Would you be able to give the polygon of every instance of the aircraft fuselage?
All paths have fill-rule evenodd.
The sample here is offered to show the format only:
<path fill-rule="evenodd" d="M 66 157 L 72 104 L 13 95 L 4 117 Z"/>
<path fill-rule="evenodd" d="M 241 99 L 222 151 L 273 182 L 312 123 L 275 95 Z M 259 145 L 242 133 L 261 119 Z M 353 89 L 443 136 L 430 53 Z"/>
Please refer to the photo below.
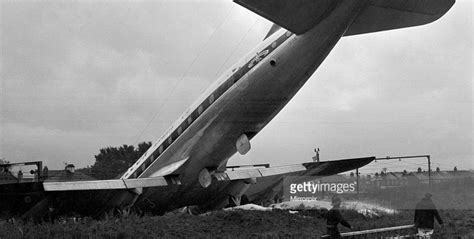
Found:
<path fill-rule="evenodd" d="M 175 208 L 190 204 L 204 189 L 199 186 L 198 175 L 203 168 L 218 168 L 224 166 L 229 158 L 236 153 L 235 141 L 243 134 L 247 134 L 250 138 L 259 132 L 291 99 L 320 65 L 364 6 L 365 1 L 343 1 L 325 18 L 306 34 L 296 35 L 282 29 L 267 39 L 215 83 L 173 126 L 160 140 L 151 147 L 122 178 L 162 176 L 171 174 L 178 175 L 182 183 L 181 187 L 164 195 L 151 188 L 145 190 L 140 198 L 159 203 L 160 207 Z M 171 195 L 175 196 L 177 200 L 170 200 Z"/>

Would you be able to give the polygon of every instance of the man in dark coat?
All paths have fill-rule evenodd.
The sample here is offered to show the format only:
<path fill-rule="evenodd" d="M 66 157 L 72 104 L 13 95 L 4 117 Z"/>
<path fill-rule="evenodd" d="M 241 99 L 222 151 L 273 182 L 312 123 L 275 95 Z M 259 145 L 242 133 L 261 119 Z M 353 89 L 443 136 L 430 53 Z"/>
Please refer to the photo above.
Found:
<path fill-rule="evenodd" d="M 341 205 L 341 200 L 339 197 L 335 196 L 332 199 L 332 203 L 333 207 L 330 209 L 326 215 L 327 223 L 327 233 L 330 237 L 332 239 L 337 239 L 342 238 L 339 232 L 338 227 L 337 225 L 340 223 L 346 227 L 351 228 L 351 226 L 342 216 L 339 211 L 340 203 Z"/>
<path fill-rule="evenodd" d="M 418 235 L 424 237 L 429 237 L 433 234 L 434 230 L 434 217 L 440 225 L 443 224 L 442 220 L 436 208 L 436 207 L 431 199 L 432 195 L 430 193 L 426 193 L 425 196 L 416 206 L 414 219 L 415 225 L 418 231 Z"/>

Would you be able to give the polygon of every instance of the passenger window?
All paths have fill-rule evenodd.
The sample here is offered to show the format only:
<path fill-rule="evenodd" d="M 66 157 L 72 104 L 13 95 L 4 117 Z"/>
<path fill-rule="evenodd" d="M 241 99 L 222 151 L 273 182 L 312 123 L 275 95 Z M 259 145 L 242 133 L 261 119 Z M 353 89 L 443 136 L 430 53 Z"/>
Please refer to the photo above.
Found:
<path fill-rule="evenodd" d="M 198 114 L 201 114 L 203 111 L 203 106 L 201 106 L 203 105 L 199 106 L 198 110 Z"/>

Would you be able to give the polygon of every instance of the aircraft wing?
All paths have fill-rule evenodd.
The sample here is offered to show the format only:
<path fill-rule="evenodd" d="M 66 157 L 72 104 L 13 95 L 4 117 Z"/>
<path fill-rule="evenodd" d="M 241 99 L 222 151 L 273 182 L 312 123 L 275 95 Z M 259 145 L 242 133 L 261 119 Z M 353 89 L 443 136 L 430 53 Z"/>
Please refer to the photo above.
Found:
<path fill-rule="evenodd" d="M 257 182 L 249 187 L 245 194 L 248 200 L 257 204 L 268 199 L 272 199 L 277 195 L 283 194 L 283 179 L 287 176 L 305 176 L 322 177 L 336 174 L 356 169 L 364 166 L 375 160 L 375 157 L 365 157 L 363 158 L 356 158 L 321 162 L 319 163 L 315 162 L 302 164 L 306 170 L 302 171 L 295 171 L 282 174 L 275 174 L 257 179 Z"/>
<path fill-rule="evenodd" d="M 140 194 L 143 189 L 150 188 L 160 189 L 179 186 L 181 184 L 178 179 L 171 177 L 155 177 L 153 178 L 125 179 L 101 180 L 52 182 L 53 181 L 39 182 L 13 183 L 0 185 L 0 199 L 2 202 L 0 205 L 0 217 L 7 215 L 21 215 L 24 217 L 38 218 L 46 214 L 48 207 L 54 207 L 57 213 L 79 212 L 88 215 L 93 215 L 115 207 L 120 207 L 135 200 L 136 196 Z"/>
<path fill-rule="evenodd" d="M 371 162 L 376 157 L 359 158 L 319 162 L 314 162 L 291 165 L 263 168 L 256 168 L 233 170 L 227 170 L 223 172 L 216 172 L 213 176 L 218 181 L 228 181 L 255 178 L 260 178 L 278 175 L 281 176 L 293 175 L 318 176 L 324 176 L 331 175 L 361 167 Z M 109 190 L 130 189 L 156 187 L 161 187 L 181 184 L 178 179 L 170 177 L 153 177 L 149 178 L 125 179 L 101 180 L 80 181 L 58 182 L 43 182 L 44 191 L 48 192 L 69 191 Z"/>
<path fill-rule="evenodd" d="M 213 177 L 213 181 L 209 187 L 199 192 L 193 192 L 193 200 L 198 206 L 192 208 L 193 213 L 202 213 L 206 211 L 219 209 L 233 204 L 238 205 L 247 201 L 258 203 L 272 198 L 276 195 L 282 192 L 283 183 L 283 179 L 288 176 L 318 176 L 322 177 L 339 173 L 361 167 L 375 160 L 375 157 L 365 157 L 363 158 L 356 158 L 330 161 L 303 163 L 285 166 L 269 167 L 255 167 L 249 168 L 246 166 L 239 168 L 228 167 L 226 171 L 214 173 Z M 154 201 L 160 201 L 156 197 Z"/>
<path fill-rule="evenodd" d="M 179 181 L 172 178 L 160 177 L 154 177 L 152 178 L 126 179 L 102 180 L 81 181 L 59 182 L 44 182 L 43 185 L 44 191 L 48 192 L 63 191 L 73 191 L 96 190 L 105 190 L 128 189 L 140 188 L 155 187 L 165 186 L 172 185 L 177 185 L 181 183 Z"/>
<path fill-rule="evenodd" d="M 281 177 L 293 175 L 304 176 L 327 176 L 351 170 L 362 167 L 376 159 L 373 157 L 364 157 L 362 158 L 357 158 L 319 162 L 314 162 L 283 166 L 264 168 L 255 168 L 239 170 L 228 170 L 214 175 L 218 181 L 223 181 L 256 178 L 263 178 L 273 176 L 279 176 Z"/>
<path fill-rule="evenodd" d="M 164 190 L 157 191 L 152 188 L 145 190 L 142 196 L 135 204 L 143 210 L 159 213 L 154 205 L 172 209 L 189 206 L 192 213 L 199 214 L 211 210 L 215 210 L 234 205 L 238 205 L 245 202 L 247 199 L 251 201 L 270 199 L 282 190 L 283 178 L 287 176 L 325 176 L 334 174 L 361 167 L 373 161 L 376 157 L 366 157 L 364 158 L 358 158 L 332 161 L 304 163 L 284 166 L 270 167 L 262 165 L 233 167 L 228 167 L 226 171 L 216 172 L 212 175 L 212 182 L 209 187 L 203 188 L 198 185 L 187 188 L 183 187 L 183 191 L 176 193 L 175 188 L 168 188 Z"/>
<path fill-rule="evenodd" d="M 213 182 L 209 188 L 203 188 L 198 185 L 182 185 L 178 179 L 171 176 L 147 178 L 81 181 L 67 182 L 49 182 L 17 183 L 6 185 L 0 185 L 0 197 L 2 201 L 0 207 L 2 214 L 17 214 L 26 217 L 38 217 L 47 213 L 48 205 L 54 205 L 58 213 L 65 213 L 74 211 L 89 215 L 95 215 L 115 207 L 121 207 L 125 204 L 130 204 L 137 200 L 138 207 L 145 211 L 166 210 L 194 204 L 210 204 L 209 208 L 220 208 L 228 204 L 228 195 L 239 195 L 244 192 L 249 198 L 266 198 L 280 186 L 284 176 L 325 176 L 361 167 L 371 162 L 375 157 L 306 163 L 275 167 L 232 170 L 218 172 L 213 175 Z M 252 184 L 252 180 L 256 180 L 256 184 Z M 160 205 L 159 209 L 152 205 Z M 137 197 L 143 191 L 142 196 Z"/>

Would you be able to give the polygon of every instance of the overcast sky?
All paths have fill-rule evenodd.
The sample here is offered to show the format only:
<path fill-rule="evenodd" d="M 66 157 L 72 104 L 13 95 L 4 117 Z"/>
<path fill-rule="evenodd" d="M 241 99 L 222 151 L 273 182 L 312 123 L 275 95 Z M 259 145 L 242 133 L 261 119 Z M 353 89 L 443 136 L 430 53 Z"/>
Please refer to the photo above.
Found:
<path fill-rule="evenodd" d="M 1 23 L 0 157 L 12 162 L 41 160 L 51 168 L 62 168 L 65 162 L 81 167 L 92 164 L 100 148 L 156 140 L 171 124 L 219 75 L 260 42 L 272 23 L 229 1 L 209 1 L 109 2 L 79 1 L 25 2 L 1 1 Z M 251 152 L 244 156 L 237 155 L 230 161 L 231 165 L 262 163 L 281 165 L 311 161 L 314 147 L 320 147 L 322 160 L 375 155 L 379 157 L 421 154 L 431 154 L 434 165 L 442 169 L 463 168 L 474 169 L 473 154 L 473 46 L 473 2 L 459 1 L 448 13 L 435 23 L 419 27 L 343 38 L 316 72 L 288 105 L 253 139 Z M 425 161 L 410 160 L 388 164 L 373 164 L 366 169 L 378 170 L 388 166 L 388 170 L 413 169 Z"/>

